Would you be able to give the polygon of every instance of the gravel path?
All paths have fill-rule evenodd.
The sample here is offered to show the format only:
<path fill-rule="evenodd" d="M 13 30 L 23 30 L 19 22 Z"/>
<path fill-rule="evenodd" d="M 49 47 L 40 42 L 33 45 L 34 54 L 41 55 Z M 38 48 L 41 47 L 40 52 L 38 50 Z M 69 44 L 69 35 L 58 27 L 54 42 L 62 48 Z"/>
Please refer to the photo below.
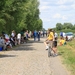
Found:
<path fill-rule="evenodd" d="M 43 41 L 37 42 L 38 41 L 34 42 L 32 40 L 28 43 L 22 44 L 21 46 L 17 47 L 12 50 L 8 51 L 4 51 L 0 52 L 0 75 L 69 75 L 66 69 L 63 67 L 59 58 L 59 56 L 55 57 L 52 57 L 48 58 L 47 54 L 48 54 L 46 49 L 45 51 L 45 47 L 43 43 L 44 39 L 41 40 Z"/>

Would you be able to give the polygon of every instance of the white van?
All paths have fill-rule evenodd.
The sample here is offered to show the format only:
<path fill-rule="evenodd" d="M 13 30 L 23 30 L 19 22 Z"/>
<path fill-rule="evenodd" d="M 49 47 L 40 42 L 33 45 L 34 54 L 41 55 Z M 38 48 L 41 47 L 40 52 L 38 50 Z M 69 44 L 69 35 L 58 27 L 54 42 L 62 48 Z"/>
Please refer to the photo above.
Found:
<path fill-rule="evenodd" d="M 72 40 L 72 39 L 74 36 L 72 32 L 68 32 L 67 34 L 66 32 L 66 38 L 67 36 L 68 40 Z"/>

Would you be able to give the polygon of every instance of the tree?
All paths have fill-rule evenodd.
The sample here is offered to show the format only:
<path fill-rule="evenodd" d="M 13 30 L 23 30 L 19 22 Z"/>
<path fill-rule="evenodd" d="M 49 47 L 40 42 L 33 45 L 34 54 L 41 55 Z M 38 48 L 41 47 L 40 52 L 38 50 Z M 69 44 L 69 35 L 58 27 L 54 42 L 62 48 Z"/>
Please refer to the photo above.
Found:
<path fill-rule="evenodd" d="M 0 31 L 5 30 L 5 32 L 10 33 L 11 33 L 11 32 L 13 29 L 18 32 L 24 29 L 32 30 L 36 29 L 37 30 L 42 28 L 42 21 L 39 17 L 39 13 L 40 15 L 38 7 L 39 5 L 39 1 L 37 0 L 0 0 L 0 22 L 1 28 L 0 26 Z"/>
<path fill-rule="evenodd" d="M 63 25 L 61 23 L 57 23 L 56 26 L 57 31 L 58 30 L 62 30 L 63 29 Z"/>
<path fill-rule="evenodd" d="M 73 25 L 70 23 L 64 23 L 63 25 L 64 29 L 72 29 Z"/>

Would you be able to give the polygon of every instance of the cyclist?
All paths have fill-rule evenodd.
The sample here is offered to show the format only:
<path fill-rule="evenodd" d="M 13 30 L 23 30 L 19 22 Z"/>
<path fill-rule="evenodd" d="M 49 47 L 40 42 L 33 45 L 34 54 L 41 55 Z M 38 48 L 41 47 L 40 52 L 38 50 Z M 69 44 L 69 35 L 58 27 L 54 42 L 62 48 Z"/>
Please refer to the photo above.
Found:
<path fill-rule="evenodd" d="M 52 29 L 48 29 L 48 36 L 44 43 L 46 47 L 46 50 L 48 50 L 48 45 L 47 45 L 49 42 L 52 49 L 54 37 L 54 33 Z"/>

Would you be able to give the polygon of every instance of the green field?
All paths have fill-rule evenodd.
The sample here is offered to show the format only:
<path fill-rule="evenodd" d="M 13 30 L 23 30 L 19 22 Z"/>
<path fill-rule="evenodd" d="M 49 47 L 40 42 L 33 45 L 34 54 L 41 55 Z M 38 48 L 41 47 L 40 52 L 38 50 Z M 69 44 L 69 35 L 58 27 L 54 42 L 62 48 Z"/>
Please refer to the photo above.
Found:
<path fill-rule="evenodd" d="M 71 40 L 73 41 L 68 41 L 67 44 L 68 45 L 58 46 L 58 52 L 61 57 L 63 64 L 65 64 L 67 68 L 71 73 L 71 75 L 75 75 L 75 39 Z"/>

